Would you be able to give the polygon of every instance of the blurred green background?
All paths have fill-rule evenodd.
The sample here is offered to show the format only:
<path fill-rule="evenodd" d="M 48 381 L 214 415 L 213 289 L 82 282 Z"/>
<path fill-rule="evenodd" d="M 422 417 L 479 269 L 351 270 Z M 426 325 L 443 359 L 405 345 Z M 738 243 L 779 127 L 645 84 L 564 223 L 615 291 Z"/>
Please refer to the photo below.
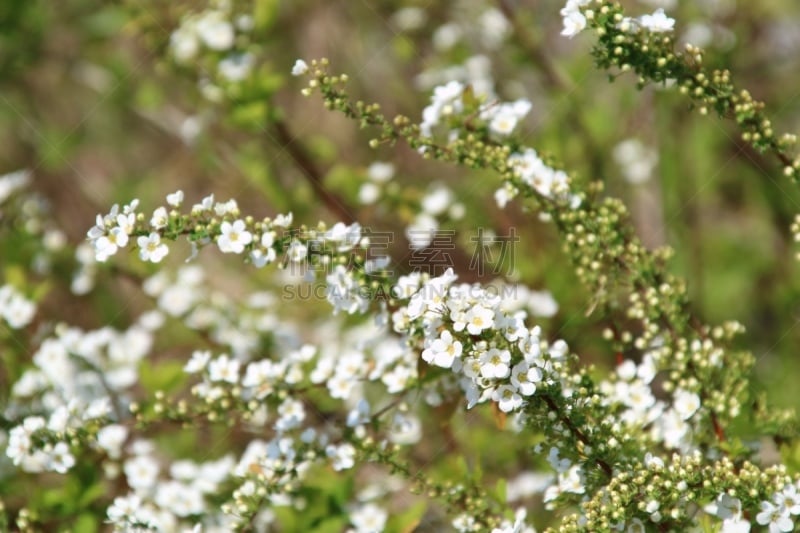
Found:
<path fill-rule="evenodd" d="M 220 104 L 209 103 L 196 88 L 203 66 L 178 66 L 169 58 L 169 37 L 184 15 L 208 6 L 203 2 L 65 0 L 60 2 L 4 1 L 0 7 L 0 172 L 33 169 L 35 187 L 50 200 L 54 217 L 73 243 L 81 241 L 95 214 L 136 196 L 146 206 L 157 206 L 165 194 L 181 187 L 194 200 L 213 192 L 220 199 L 236 197 L 245 212 L 270 214 L 291 209 L 302 222 L 337 219 L 316 198 L 291 152 L 303 149 L 313 160 L 318 173 L 364 226 L 396 232 L 394 255 L 407 253 L 402 227 L 414 217 L 412 208 L 433 181 L 449 185 L 467 208 L 468 218 L 453 228 L 465 235 L 474 227 L 518 228 L 522 236 L 515 258 L 522 283 L 551 290 L 562 307 L 550 328 L 592 361 L 610 362 L 606 347 L 586 331 L 599 325 L 583 316 L 585 296 L 577 290 L 549 228 L 515 206 L 501 213 L 490 198 L 497 184 L 493 177 L 426 162 L 405 147 L 368 149 L 369 133 L 324 110 L 319 101 L 299 96 L 300 83 L 287 75 L 295 59 L 327 56 L 336 70 L 350 74 L 353 95 L 418 119 L 429 94 L 417 88 L 420 74 L 459 64 L 478 54 L 488 57 L 497 95 L 506 98 L 529 97 L 534 107 L 524 125 L 527 143 L 552 156 L 580 177 L 604 179 L 610 194 L 622 197 L 633 211 L 641 238 L 650 245 L 671 244 L 677 251 L 673 269 L 687 277 L 697 313 L 710 323 L 733 318 L 748 326 L 745 344 L 759 357 L 758 376 L 779 405 L 798 405 L 791 385 L 800 368 L 795 352 L 799 336 L 798 281 L 789 227 L 800 206 L 800 196 L 775 165 L 740 142 L 734 126 L 715 117 L 699 118 L 676 92 L 654 88 L 637 91 L 629 75 L 608 84 L 607 75 L 592 68 L 589 34 L 572 40 L 560 37 L 559 1 L 508 1 L 517 19 L 497 45 L 488 46 L 478 31 L 480 14 L 499 5 L 484 1 L 428 2 L 355 1 L 236 2 L 235 10 L 254 13 L 259 22 L 250 39 L 259 59 L 258 86 Z M 746 2 L 706 0 L 676 3 L 668 12 L 678 20 L 678 34 L 708 47 L 707 64 L 729 67 L 740 84 L 767 103 L 779 131 L 797 131 L 800 123 L 800 6 L 794 1 Z M 384 205 L 359 207 L 356 195 L 370 162 L 391 160 L 397 168 L 396 199 Z M 633 137 L 660 154 L 649 180 L 641 184 L 627 183 L 613 153 L 619 142 Z M 109 313 L 57 293 L 46 302 L 56 315 L 79 306 L 88 324 Z M 462 28 L 452 47 L 442 48 L 443 25 Z M 657 2 L 627 2 L 630 13 L 648 13 Z M 411 24 L 401 18 L 417 8 L 423 19 Z M 568 82 L 569 92 L 548 74 L 552 70 Z M 282 134 L 273 125 L 276 118 L 289 130 Z M 203 123 L 197 136 L 188 131 Z"/>
<path fill-rule="evenodd" d="M 587 297 L 568 268 L 553 230 L 517 204 L 498 210 L 492 196 L 499 183 L 495 176 L 429 162 L 403 146 L 369 149 L 370 133 L 299 94 L 303 82 L 288 75 L 296 58 L 329 57 L 332 71 L 348 73 L 353 96 L 380 103 L 387 114 L 403 113 L 418 121 L 430 95 L 425 79 L 446 78 L 446 69 L 485 55 L 496 94 L 503 99 L 529 98 L 534 108 L 522 126 L 526 143 L 551 156 L 581 180 L 603 179 L 609 194 L 623 198 L 632 211 L 639 235 L 650 246 L 671 245 L 677 252 L 671 268 L 688 279 L 695 312 L 709 324 L 735 318 L 748 328 L 740 343 L 758 358 L 754 383 L 777 406 L 800 407 L 795 380 L 800 373 L 800 279 L 789 227 L 800 208 L 800 195 L 774 162 L 741 143 L 734 125 L 714 117 L 700 117 L 676 91 L 651 87 L 639 92 L 629 74 L 609 83 L 608 74 L 593 69 L 588 32 L 572 40 L 561 37 L 560 2 L 525 0 L 498 3 L 480 0 L 444 2 L 261 0 L 234 2 L 236 11 L 252 14 L 256 23 L 246 47 L 257 56 L 256 75 L 217 103 L 209 102 L 197 85 L 211 74 L 207 63 L 175 64 L 169 53 L 170 36 L 185 15 L 206 8 L 207 2 L 152 0 L 104 2 L 93 0 L 7 0 L 0 3 L 0 174 L 27 167 L 33 171 L 33 187 L 50 201 L 50 214 L 72 243 L 81 243 L 96 214 L 136 197 L 147 210 L 163 204 L 165 194 L 183 188 L 190 204 L 213 192 L 219 201 L 236 197 L 243 212 L 264 216 L 291 210 L 300 223 L 334 222 L 340 217 L 316 195 L 311 181 L 318 179 L 364 227 L 396 234 L 390 252 L 398 259 L 410 255 L 404 232 L 421 200 L 434 182 L 447 185 L 466 208 L 467 217 L 442 224 L 455 232 L 463 251 L 455 253 L 456 269 L 468 281 L 491 279 L 468 271 L 469 239 L 480 226 L 504 234 L 514 227 L 521 239 L 515 250 L 515 278 L 533 288 L 550 290 L 561 306 L 557 316 L 543 321 L 547 336 L 564 338 L 585 361 L 612 368 L 615 356 L 600 336 L 604 317 L 587 314 Z M 794 0 L 745 1 L 725 0 L 678 1 L 667 11 L 678 20 L 677 36 L 707 47 L 706 64 L 730 68 L 738 84 L 766 102 L 778 132 L 800 132 L 800 4 Z M 120 312 L 117 302 L 137 292 L 129 284 L 103 271 L 99 289 L 90 296 L 75 297 L 66 290 L 73 269 L 66 264 L 51 274 L 52 289 L 43 303 L 47 316 L 92 328 L 110 322 L 122 326 L 145 305 L 137 300 Z M 621 142 L 634 138 L 659 154 L 644 182 L 630 183 L 615 151 Z M 397 173 L 382 202 L 360 206 L 358 191 L 373 161 L 392 161 Z M 208 256 L 204 260 L 235 295 L 267 283 L 267 275 L 230 276 L 241 264 Z M 484 12 L 509 7 L 515 19 L 482 31 Z M 21 259 L 11 242 L 1 245 L 3 268 Z M 649 13 L 658 2 L 624 2 L 632 14 Z M 489 438 L 475 449 L 518 446 Z"/>

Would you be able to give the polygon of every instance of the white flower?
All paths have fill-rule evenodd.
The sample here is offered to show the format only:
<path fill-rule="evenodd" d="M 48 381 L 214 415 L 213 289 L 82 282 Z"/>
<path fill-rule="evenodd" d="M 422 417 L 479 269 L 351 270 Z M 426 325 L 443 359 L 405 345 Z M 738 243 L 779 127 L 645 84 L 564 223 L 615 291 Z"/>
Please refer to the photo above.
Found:
<path fill-rule="evenodd" d="M 494 115 L 489 124 L 490 130 L 496 134 L 505 136 L 510 134 L 516 128 L 519 118 L 514 114 L 505 112 L 501 112 Z"/>
<path fill-rule="evenodd" d="M 256 268 L 262 268 L 268 264 L 272 263 L 276 258 L 276 251 L 272 248 L 268 248 L 264 250 L 258 248 L 254 248 L 250 253 L 250 259 L 253 264 Z"/>
<path fill-rule="evenodd" d="M 435 87 L 434 92 L 431 98 L 431 104 L 423 110 L 423 120 L 420 126 L 421 134 L 426 137 L 432 136 L 432 129 L 439 124 L 441 118 L 460 112 L 463 108 L 463 103 L 460 99 L 464 89 L 464 84 L 458 81 L 453 80 L 444 85 Z"/>
<path fill-rule="evenodd" d="M 655 440 L 662 440 L 667 448 L 680 448 L 686 444 L 686 437 L 690 430 L 689 426 L 673 408 L 665 412 L 656 422 L 653 428 L 654 436 Z"/>
<path fill-rule="evenodd" d="M 64 442 L 58 442 L 53 448 L 50 454 L 50 463 L 49 468 L 54 471 L 63 474 L 67 472 L 71 467 L 75 465 L 75 457 L 70 453 L 69 446 Z"/>
<path fill-rule="evenodd" d="M 563 14 L 563 27 L 561 35 L 571 38 L 580 33 L 584 29 L 586 28 L 587 22 L 585 17 L 579 10 L 575 9 L 576 10 L 570 10 Z"/>
<path fill-rule="evenodd" d="M 169 216 L 167 211 L 165 207 L 161 206 L 155 210 L 151 218 L 150 222 L 151 226 L 155 229 L 160 229 L 165 228 L 168 224 L 169 220 Z"/>
<path fill-rule="evenodd" d="M 28 169 L 23 169 L 0 176 L 0 205 L 15 192 L 28 184 L 30 180 L 31 173 Z"/>
<path fill-rule="evenodd" d="M 184 372 L 191 374 L 195 374 L 198 372 L 202 372 L 206 367 L 211 359 L 211 352 L 196 350 L 192 353 L 192 357 L 183 369 Z"/>
<path fill-rule="evenodd" d="M 97 434 L 97 443 L 110 457 L 115 459 L 120 457 L 121 449 L 128 435 L 128 431 L 126 427 L 118 424 L 111 424 L 100 429 Z"/>
<path fill-rule="evenodd" d="M 346 421 L 347 427 L 354 427 L 368 423 L 370 420 L 370 407 L 369 403 L 365 398 L 361 398 L 355 408 L 348 413 Z"/>
<path fill-rule="evenodd" d="M 530 367 L 528 363 L 524 361 L 514 366 L 511 373 L 511 384 L 524 396 L 530 396 L 534 394 L 536 390 L 536 384 L 542 380 L 543 375 L 541 370 L 537 367 Z"/>
<path fill-rule="evenodd" d="M 670 32 L 674 29 L 675 20 L 669 17 L 665 14 L 663 9 L 659 8 L 653 14 L 640 16 L 640 22 L 643 27 L 655 33 Z"/>
<path fill-rule="evenodd" d="M 161 508 L 168 509 L 177 516 L 185 517 L 200 514 L 205 510 L 202 493 L 191 485 L 175 481 L 167 481 L 159 484 L 157 488 L 154 500 Z"/>
<path fill-rule="evenodd" d="M 661 520 L 661 515 L 658 511 L 660 507 L 660 502 L 654 499 L 652 499 L 647 502 L 644 511 L 650 514 L 650 518 L 653 522 L 657 522 Z"/>
<path fill-rule="evenodd" d="M 298 263 L 304 260 L 307 256 L 308 249 L 306 245 L 297 240 L 293 240 L 290 244 L 287 250 L 287 255 L 290 261 L 293 262 Z"/>
<path fill-rule="evenodd" d="M 480 372 L 483 377 L 490 378 L 504 378 L 508 376 L 510 372 L 509 364 L 511 357 L 509 350 L 503 350 L 496 348 L 492 348 L 480 356 Z"/>
<path fill-rule="evenodd" d="M 525 524 L 525 519 L 527 515 L 527 511 L 523 508 L 519 508 L 515 514 L 515 520 L 512 524 L 509 520 L 503 520 L 500 525 L 500 527 L 493 528 L 491 533 L 535 533 L 535 530 Z"/>
<path fill-rule="evenodd" d="M 348 399 L 354 388 L 355 388 L 356 382 L 355 377 L 346 375 L 337 374 L 327 381 L 327 387 L 332 398 L 343 399 Z"/>
<path fill-rule="evenodd" d="M 364 311 L 368 308 L 369 300 L 365 297 L 365 293 L 358 281 L 350 271 L 342 265 L 337 265 L 333 271 L 326 278 L 326 292 L 327 300 L 334 306 L 334 315 L 340 311 L 344 311 L 349 314 L 353 314 L 359 311 Z"/>
<path fill-rule="evenodd" d="M 0 311 L 3 317 L 12 329 L 20 329 L 26 326 L 31 322 L 36 311 L 36 307 L 34 303 L 15 291 L 13 291 L 8 299 L 4 303 L 0 297 Z"/>
<path fill-rule="evenodd" d="M 239 219 L 231 223 L 227 221 L 223 222 L 220 227 L 221 234 L 217 238 L 217 243 L 220 249 L 224 253 L 232 253 L 241 254 L 246 246 L 252 242 L 253 238 L 252 234 L 247 229 L 244 220 Z"/>
<path fill-rule="evenodd" d="M 197 54 L 199 47 L 199 43 L 193 26 L 188 25 L 184 25 L 175 30 L 170 37 L 170 46 L 175 59 L 179 62 L 186 62 L 190 60 Z"/>
<path fill-rule="evenodd" d="M 225 202 L 217 202 L 214 206 L 214 211 L 216 215 L 221 217 L 227 214 L 233 213 L 238 209 L 238 205 L 236 199 L 230 199 Z"/>
<path fill-rule="evenodd" d="M 549 291 L 530 291 L 527 307 L 533 316 L 540 317 L 553 317 L 558 311 L 559 307 L 557 302 Z"/>
<path fill-rule="evenodd" d="M 173 193 L 167 195 L 166 200 L 169 205 L 175 207 L 179 207 L 183 203 L 184 199 L 184 194 L 182 190 L 178 190 Z"/>
<path fill-rule="evenodd" d="M 476 531 L 480 529 L 476 522 L 475 518 L 465 513 L 460 515 L 455 518 L 452 522 L 453 527 L 460 533 L 467 532 Z"/>
<path fill-rule="evenodd" d="M 115 523 L 122 524 L 128 519 L 135 516 L 141 509 L 141 498 L 135 494 L 131 494 L 124 497 L 116 497 L 107 511 L 107 515 L 110 520 Z"/>
<path fill-rule="evenodd" d="M 649 452 L 647 452 L 644 459 L 645 466 L 646 466 L 650 469 L 659 469 L 664 468 L 664 461 L 660 457 L 656 456 Z"/>
<path fill-rule="evenodd" d="M 488 48 L 497 48 L 502 42 L 510 30 L 510 23 L 499 9 L 489 8 L 480 16 L 481 36 L 482 40 Z"/>
<path fill-rule="evenodd" d="M 442 214 L 450 205 L 453 200 L 451 191 L 446 187 L 440 185 L 428 193 L 422 200 L 421 205 L 423 211 L 430 215 L 435 216 Z"/>
<path fill-rule="evenodd" d="M 200 38 L 207 47 L 213 50 L 221 51 L 230 49 L 234 43 L 235 35 L 233 25 L 228 21 L 224 19 L 224 15 L 220 12 L 214 11 L 209 11 L 201 19 L 197 21 L 196 28 L 198 34 Z"/>
<path fill-rule="evenodd" d="M 496 190 L 494 195 L 495 201 L 498 207 L 502 209 L 506 206 L 511 199 L 515 196 L 515 192 L 513 192 L 507 187 L 503 187 Z"/>
<path fill-rule="evenodd" d="M 326 455 L 332 459 L 332 466 L 334 470 L 339 471 L 351 468 L 355 465 L 355 459 L 356 449 L 351 443 L 345 443 L 338 446 L 330 445 L 326 447 Z"/>
<path fill-rule="evenodd" d="M 107 234 L 100 237 L 94 241 L 96 261 L 105 262 L 111 256 L 117 253 L 118 249 L 126 246 L 129 239 L 128 235 L 123 228 L 117 227 L 113 227 Z"/>
<path fill-rule="evenodd" d="M 287 214 L 278 214 L 272 222 L 273 226 L 278 227 L 288 228 L 292 224 L 293 218 L 292 212 Z"/>
<path fill-rule="evenodd" d="M 407 299 L 413 296 L 420 288 L 421 277 L 418 272 L 415 272 L 406 276 L 401 276 L 398 280 L 396 285 L 392 289 L 392 296 L 399 299 Z"/>
<path fill-rule="evenodd" d="M 203 131 L 205 125 L 203 117 L 199 115 L 191 115 L 184 118 L 179 125 L 178 134 L 182 141 L 188 146 L 192 146 Z"/>
<path fill-rule="evenodd" d="M 502 385 L 492 393 L 492 400 L 498 403 L 498 406 L 501 411 L 507 413 L 519 408 L 523 404 L 523 399 L 513 386 L 509 385 Z"/>
<path fill-rule="evenodd" d="M 483 331 L 483 330 L 491 328 L 494 324 L 494 311 L 479 304 L 476 304 L 467 311 L 465 318 L 467 331 L 473 335 L 480 335 Z"/>
<path fill-rule="evenodd" d="M 212 194 L 203 198 L 199 204 L 195 204 L 192 208 L 192 214 L 199 214 L 204 212 L 209 211 L 213 208 L 214 204 L 214 195 Z"/>
<path fill-rule="evenodd" d="M 157 462 L 148 455 L 139 455 L 126 461 L 123 468 L 127 479 L 128 485 L 137 492 L 146 491 L 154 486 L 158 477 L 159 469 Z"/>
<path fill-rule="evenodd" d="M 432 35 L 432 41 L 434 46 L 437 51 L 443 52 L 448 50 L 458 43 L 462 35 L 463 31 L 460 25 L 454 22 L 450 22 L 439 26 Z"/>
<path fill-rule="evenodd" d="M 383 531 L 385 526 L 388 515 L 386 511 L 372 503 L 368 503 L 357 508 L 349 514 L 350 520 L 355 528 L 356 533 L 375 533 Z"/>
<path fill-rule="evenodd" d="M 325 234 L 325 239 L 335 242 L 340 244 L 336 249 L 340 252 L 344 252 L 351 249 L 358 244 L 361 238 L 361 226 L 357 223 L 348 226 L 341 222 L 338 222 L 329 230 Z"/>
<path fill-rule="evenodd" d="M 405 233 L 410 245 L 414 249 L 423 249 L 429 247 L 439 228 L 439 224 L 435 218 L 426 213 L 422 212 L 417 214 L 413 222 L 406 228 Z"/>
<path fill-rule="evenodd" d="M 370 180 L 379 183 L 384 183 L 392 179 L 395 172 L 395 168 L 393 164 L 388 162 L 374 162 L 368 167 L 367 174 Z"/>
<path fill-rule="evenodd" d="M 247 78 L 250 73 L 255 62 L 254 56 L 249 53 L 242 53 L 228 56 L 219 63 L 218 68 L 220 75 L 228 81 L 233 82 L 240 82 Z"/>
<path fill-rule="evenodd" d="M 140 249 L 139 254 L 142 261 L 150 261 L 154 263 L 159 263 L 169 252 L 167 245 L 161 242 L 159 233 L 151 232 L 149 236 L 140 236 L 137 240 L 137 244 Z"/>
<path fill-rule="evenodd" d="M 421 439 L 422 433 L 422 426 L 420 420 L 415 416 L 408 414 L 400 413 L 395 413 L 390 430 L 389 439 L 392 443 L 404 445 L 415 444 Z"/>
<path fill-rule="evenodd" d="M 370 205 L 374 203 L 380 198 L 381 190 L 379 186 L 375 184 L 370 182 L 366 182 L 361 185 L 359 189 L 358 195 L 359 201 L 362 205 Z"/>
<path fill-rule="evenodd" d="M 106 417 L 112 413 L 111 403 L 109 397 L 106 396 L 93 399 L 82 413 L 83 420 L 88 420 Z"/>
<path fill-rule="evenodd" d="M 309 68 L 306 62 L 301 59 L 297 59 L 295 62 L 291 71 L 292 76 L 300 76 L 308 72 Z"/>
<path fill-rule="evenodd" d="M 740 515 L 731 518 L 725 519 L 720 530 L 720 533 L 749 533 L 751 528 L 751 523 Z"/>
<path fill-rule="evenodd" d="M 298 427 L 305 418 L 306 416 L 305 409 L 302 402 L 294 399 L 286 399 L 278 408 L 278 414 L 281 416 L 275 425 L 276 430 L 281 431 L 286 431 Z"/>
<path fill-rule="evenodd" d="M 236 384 L 238 380 L 240 363 L 239 360 L 231 359 L 228 355 L 224 354 L 209 362 L 208 369 L 209 379 L 212 381 L 224 381 L 232 384 Z"/>
<path fill-rule="evenodd" d="M 562 171 L 557 171 L 549 167 L 541 160 L 533 149 L 527 149 L 522 153 L 515 153 L 508 157 L 508 161 L 522 181 L 534 188 L 541 195 L 547 197 L 551 197 L 555 194 L 562 194 L 568 191 L 568 176 Z"/>
<path fill-rule="evenodd" d="M 782 490 L 774 495 L 774 501 L 780 506 L 784 507 L 791 515 L 800 515 L 800 494 L 798 494 L 797 487 L 792 484 L 786 484 Z"/>
<path fill-rule="evenodd" d="M 387 256 L 380 256 L 365 260 L 364 270 L 367 274 L 371 274 L 382 271 L 391 265 L 391 257 Z"/>
<path fill-rule="evenodd" d="M 687 420 L 692 417 L 701 405 L 699 396 L 697 394 L 681 389 L 677 389 L 674 394 L 673 408 L 683 420 Z"/>
<path fill-rule="evenodd" d="M 623 141 L 616 145 L 613 151 L 613 156 L 616 162 L 621 168 L 623 175 L 627 181 L 633 184 L 638 184 L 647 181 L 651 176 L 659 161 L 658 152 L 652 148 L 644 145 L 640 140 L 632 138 Z"/>
<path fill-rule="evenodd" d="M 52 431 L 62 433 L 66 430 L 71 416 L 70 409 L 64 405 L 60 405 L 52 412 L 48 421 L 47 428 Z"/>
<path fill-rule="evenodd" d="M 579 465 L 573 465 L 565 472 L 559 474 L 559 486 L 563 492 L 570 492 L 578 494 L 583 494 L 585 491 L 585 487 L 583 483 L 583 476 Z"/>
<path fill-rule="evenodd" d="M 450 331 L 444 330 L 438 339 L 434 340 L 429 347 L 422 352 L 422 357 L 426 362 L 445 368 L 451 368 L 455 358 L 460 356 L 462 352 L 462 345 L 460 341 L 454 339 Z"/>
<path fill-rule="evenodd" d="M 132 233 L 135 226 L 136 216 L 134 212 L 128 210 L 129 206 L 125 206 L 126 212 L 123 214 L 119 214 L 116 219 L 117 224 L 128 236 Z"/>
<path fill-rule="evenodd" d="M 788 532 L 793 530 L 794 524 L 790 517 L 788 510 L 781 506 L 777 506 L 768 501 L 763 501 L 760 505 L 761 512 L 755 517 L 758 524 L 766 526 L 767 524 L 770 533 Z"/>

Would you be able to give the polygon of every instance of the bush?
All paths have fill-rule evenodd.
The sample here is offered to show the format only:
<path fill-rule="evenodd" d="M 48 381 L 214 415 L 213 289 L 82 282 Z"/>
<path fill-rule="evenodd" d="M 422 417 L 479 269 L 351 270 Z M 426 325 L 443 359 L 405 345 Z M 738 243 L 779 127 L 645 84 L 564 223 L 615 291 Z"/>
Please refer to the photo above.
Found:
<path fill-rule="evenodd" d="M 475 0 L 439 5 L 218 0 L 207 5 L 155 0 L 108 5 L 70 0 L 52 11 L 33 1 L 2 9 L 2 133 L 9 172 L 0 178 L 0 352 L 3 358 L 0 479 L 3 529 L 94 531 L 535 531 L 791 531 L 800 509 L 800 459 L 793 393 L 796 289 L 790 244 L 800 233 L 797 155 L 791 85 L 797 81 L 787 7 L 641 0 L 647 6 L 583 0 L 531 10 L 510 0 Z"/>

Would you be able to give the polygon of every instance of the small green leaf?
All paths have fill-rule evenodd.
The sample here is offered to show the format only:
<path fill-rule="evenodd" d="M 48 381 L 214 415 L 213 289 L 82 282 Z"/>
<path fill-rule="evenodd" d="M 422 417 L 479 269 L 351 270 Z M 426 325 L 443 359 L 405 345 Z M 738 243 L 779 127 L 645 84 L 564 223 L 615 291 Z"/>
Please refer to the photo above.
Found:
<path fill-rule="evenodd" d="M 392 513 L 387 523 L 387 530 L 405 533 L 416 531 L 426 511 L 428 506 L 426 502 L 420 501 L 400 513 Z"/>
<path fill-rule="evenodd" d="M 492 493 L 495 498 L 498 502 L 506 502 L 507 487 L 506 479 L 502 478 L 497 481 L 497 482 Z"/>

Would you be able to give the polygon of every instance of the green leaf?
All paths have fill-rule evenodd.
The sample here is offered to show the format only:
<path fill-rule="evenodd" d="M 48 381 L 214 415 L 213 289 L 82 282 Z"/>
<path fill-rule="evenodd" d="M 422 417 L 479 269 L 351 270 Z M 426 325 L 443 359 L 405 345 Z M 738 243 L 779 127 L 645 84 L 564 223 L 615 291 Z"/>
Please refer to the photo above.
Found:
<path fill-rule="evenodd" d="M 105 495 L 106 491 L 105 485 L 101 483 L 97 483 L 90 486 L 82 492 L 78 504 L 78 508 L 86 508 L 95 501 Z M 78 529 L 79 531 L 83 531 L 82 529 Z"/>
<path fill-rule="evenodd" d="M 93 533 L 98 531 L 98 521 L 96 515 L 89 513 L 83 513 L 77 517 L 73 525 L 73 531 L 84 533 Z"/>
<path fill-rule="evenodd" d="M 158 364 L 142 364 L 140 371 L 141 381 L 142 386 L 150 392 L 154 392 L 159 390 L 166 391 L 171 390 L 184 381 L 185 377 L 183 370 L 184 362 L 180 361 L 166 361 Z"/>
<path fill-rule="evenodd" d="M 24 290 L 26 283 L 25 269 L 16 264 L 6 265 L 4 272 L 4 283 L 12 285 L 16 290 Z"/>
<path fill-rule="evenodd" d="M 495 498 L 498 502 L 506 502 L 507 484 L 506 479 L 502 478 L 497 481 L 497 482 L 492 492 L 491 493 Z"/>
<path fill-rule="evenodd" d="M 387 523 L 387 530 L 400 532 L 404 533 L 416 531 L 428 507 L 426 502 L 420 501 L 400 513 L 392 513 Z"/>
<path fill-rule="evenodd" d="M 320 522 L 313 524 L 313 531 L 321 533 L 338 533 L 344 530 L 346 525 L 348 524 L 348 520 L 340 516 L 335 517 L 330 517 L 325 519 Z"/>

